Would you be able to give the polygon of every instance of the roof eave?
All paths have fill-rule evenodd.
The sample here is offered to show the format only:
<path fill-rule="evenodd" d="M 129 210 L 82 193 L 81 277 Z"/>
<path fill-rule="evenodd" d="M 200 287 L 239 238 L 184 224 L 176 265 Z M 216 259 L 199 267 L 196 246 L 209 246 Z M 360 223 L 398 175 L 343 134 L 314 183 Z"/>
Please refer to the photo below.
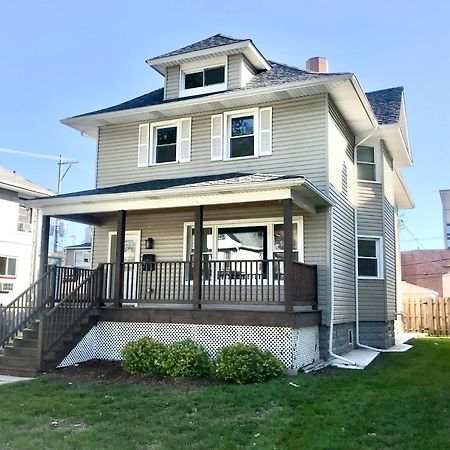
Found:
<path fill-rule="evenodd" d="M 321 79 L 303 80 L 301 81 L 251 89 L 247 89 L 230 91 L 214 94 L 199 98 L 184 98 L 174 101 L 144 107 L 80 116 L 71 117 L 61 120 L 62 123 L 92 137 L 96 137 L 97 129 L 100 126 L 106 125 L 109 119 L 124 118 L 138 114 L 147 115 L 157 111 L 159 113 L 173 109 L 175 113 L 180 106 L 188 107 L 205 105 L 209 103 L 215 103 L 221 101 L 229 101 L 237 99 L 273 93 L 317 86 L 322 85 L 333 85 L 330 89 L 334 88 L 336 83 L 348 81 L 352 76 L 352 74 L 341 74 Z M 145 119 L 134 119 L 137 121 Z"/>
<path fill-rule="evenodd" d="M 188 59 L 197 58 L 201 59 L 219 53 L 229 53 L 235 51 L 241 50 L 251 62 L 257 70 L 270 70 L 271 66 L 261 53 L 252 42 L 250 39 L 236 43 L 227 44 L 209 48 L 163 57 L 151 58 L 146 60 L 147 64 L 161 74 L 165 76 L 165 68 L 169 66 L 177 65 Z"/>

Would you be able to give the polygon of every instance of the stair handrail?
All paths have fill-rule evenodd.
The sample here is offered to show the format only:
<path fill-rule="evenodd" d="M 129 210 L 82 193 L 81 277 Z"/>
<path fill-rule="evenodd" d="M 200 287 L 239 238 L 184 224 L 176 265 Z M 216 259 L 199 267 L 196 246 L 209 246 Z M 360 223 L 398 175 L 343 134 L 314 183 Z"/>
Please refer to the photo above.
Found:
<path fill-rule="evenodd" d="M 25 328 L 35 319 L 46 304 L 52 301 L 51 290 L 51 283 L 55 281 L 56 266 L 48 266 L 46 272 L 17 297 L 4 307 L 0 307 L 0 348 L 6 344 L 19 332 Z"/>
<path fill-rule="evenodd" d="M 41 316 L 39 331 L 38 342 L 39 358 L 42 364 L 43 358 L 65 334 L 69 331 L 91 310 L 99 306 L 102 299 L 103 289 L 103 274 L 104 268 L 101 263 L 87 278 L 52 308 Z M 88 297 L 83 300 L 83 295 Z"/>

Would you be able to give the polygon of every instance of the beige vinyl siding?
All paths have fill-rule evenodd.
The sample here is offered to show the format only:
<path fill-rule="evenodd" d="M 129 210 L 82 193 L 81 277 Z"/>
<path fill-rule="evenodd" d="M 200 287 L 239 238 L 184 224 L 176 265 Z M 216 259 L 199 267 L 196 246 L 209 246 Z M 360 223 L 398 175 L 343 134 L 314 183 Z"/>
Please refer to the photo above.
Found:
<path fill-rule="evenodd" d="M 358 181 L 358 235 L 364 235 L 378 237 L 383 237 L 384 233 L 384 227 L 383 184 Z M 386 288 L 384 279 L 359 279 L 358 285 L 360 316 L 360 320 L 367 321 L 382 321 L 386 320 Z M 380 251 L 384 258 L 384 238 L 381 243 L 381 247 Z"/>
<path fill-rule="evenodd" d="M 386 198 L 384 201 L 384 209 L 385 231 L 384 235 L 385 251 L 385 255 L 384 259 L 385 263 L 385 276 L 386 298 L 386 307 L 387 315 L 386 313 L 387 320 L 395 320 L 396 302 L 396 254 L 395 231 L 395 213 L 394 208 Z"/>
<path fill-rule="evenodd" d="M 243 56 L 240 54 L 236 55 L 232 55 L 228 56 L 228 60 L 227 89 L 236 89 L 241 87 L 241 76 L 242 62 Z"/>
<path fill-rule="evenodd" d="M 252 172 L 303 175 L 320 189 L 325 190 L 327 177 L 326 104 L 324 95 L 317 95 L 303 99 L 267 104 L 263 106 L 273 106 L 273 155 L 258 158 L 222 161 L 211 161 L 211 114 L 193 115 L 192 121 L 191 162 L 137 168 L 138 123 L 100 127 L 99 133 L 97 186 L 101 187 L 149 180 L 153 179 L 187 177 L 234 172 Z"/>
<path fill-rule="evenodd" d="M 166 69 L 165 88 L 165 99 L 171 99 L 178 98 L 179 94 L 180 70 L 180 66 L 171 66 Z"/>
<path fill-rule="evenodd" d="M 328 211 L 323 211 L 315 215 L 304 216 L 304 263 L 317 265 L 318 271 L 318 307 L 322 312 L 322 323 L 328 323 L 329 319 L 328 314 L 328 308 L 330 296 L 330 275 L 328 262 L 329 256 L 328 223 Z"/>
<path fill-rule="evenodd" d="M 385 303 L 385 285 L 384 280 L 372 279 L 359 279 L 358 283 L 359 289 L 359 316 L 361 321 L 385 321 L 386 319 L 385 310 L 386 312 Z"/>
<path fill-rule="evenodd" d="M 358 235 L 382 236 L 383 232 L 383 189 L 381 183 L 359 182 L 358 183 Z"/>
<path fill-rule="evenodd" d="M 194 221 L 194 209 L 179 209 L 132 212 L 127 213 L 126 229 L 130 231 L 141 230 L 141 254 L 149 253 L 156 254 L 156 261 L 182 261 L 184 254 L 184 223 Z M 327 246 L 325 237 L 327 226 L 327 212 L 322 212 L 316 215 L 304 216 L 304 259 L 305 263 L 318 265 L 318 280 L 319 304 L 321 308 L 325 308 L 328 303 Z M 237 220 L 259 218 L 278 218 L 282 219 L 283 211 L 281 202 L 261 205 L 246 204 L 244 209 L 241 205 L 232 205 L 225 207 L 205 207 L 204 214 L 204 221 Z M 95 227 L 93 249 L 93 267 L 108 261 L 109 232 L 116 231 L 116 220 L 115 216 L 109 216 L 101 227 Z M 144 242 L 148 237 L 152 237 L 154 241 L 153 249 L 145 251 Z M 301 216 L 301 211 L 294 207 L 294 216 Z"/>
<path fill-rule="evenodd" d="M 333 103 L 329 101 L 328 137 L 330 182 L 329 194 L 335 205 L 333 209 L 333 255 L 334 281 L 335 323 L 343 323 L 355 321 L 355 230 L 354 226 L 355 218 L 353 203 L 355 199 L 354 165 L 353 158 L 355 139 L 349 128 Z"/>

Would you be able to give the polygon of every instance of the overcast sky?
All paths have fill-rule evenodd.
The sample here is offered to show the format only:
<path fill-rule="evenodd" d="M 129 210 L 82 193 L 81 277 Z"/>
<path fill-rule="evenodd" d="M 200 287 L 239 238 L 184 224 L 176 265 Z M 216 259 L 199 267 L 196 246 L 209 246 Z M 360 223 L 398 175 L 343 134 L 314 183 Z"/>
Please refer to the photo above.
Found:
<path fill-rule="evenodd" d="M 366 91 L 404 85 L 410 136 L 415 167 L 403 172 L 416 203 L 416 210 L 401 213 L 406 228 L 401 233 L 403 249 L 426 248 L 443 248 L 442 210 L 438 190 L 450 187 L 450 115 L 449 111 L 450 37 L 449 24 L 450 2 L 444 1 L 313 1 L 230 1 L 215 3 L 208 1 L 179 2 L 69 0 L 63 1 L 29 1 L 2 2 L 0 12 L 0 147 L 77 158 L 81 163 L 72 168 L 63 183 L 63 192 L 94 188 L 95 142 L 59 123 L 60 119 L 115 104 L 161 87 L 163 78 L 144 63 L 145 59 L 189 44 L 220 32 L 241 38 L 251 38 L 266 57 L 301 67 L 309 57 L 319 55 L 328 57 L 331 71 L 355 72 Z M 0 164 L 48 188 L 56 189 L 57 167 L 55 162 L 0 153 Z M 418 239 L 418 244 L 409 232 Z"/>

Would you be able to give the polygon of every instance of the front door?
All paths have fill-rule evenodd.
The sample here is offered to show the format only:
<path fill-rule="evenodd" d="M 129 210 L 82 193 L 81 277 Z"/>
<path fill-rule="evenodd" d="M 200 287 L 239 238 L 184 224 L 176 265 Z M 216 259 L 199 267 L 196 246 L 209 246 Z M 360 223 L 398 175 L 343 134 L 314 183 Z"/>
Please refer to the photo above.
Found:
<path fill-rule="evenodd" d="M 138 276 L 139 272 L 137 264 L 125 264 L 128 263 L 138 263 L 140 260 L 141 231 L 137 230 L 138 231 L 126 231 L 125 235 L 124 252 L 124 261 L 125 265 L 124 272 L 124 283 L 123 300 L 133 300 L 137 298 L 138 284 Z M 117 243 L 117 232 L 111 232 L 109 236 L 109 262 L 114 262 L 116 253 Z M 113 295 L 114 284 L 112 281 L 111 290 Z"/>

